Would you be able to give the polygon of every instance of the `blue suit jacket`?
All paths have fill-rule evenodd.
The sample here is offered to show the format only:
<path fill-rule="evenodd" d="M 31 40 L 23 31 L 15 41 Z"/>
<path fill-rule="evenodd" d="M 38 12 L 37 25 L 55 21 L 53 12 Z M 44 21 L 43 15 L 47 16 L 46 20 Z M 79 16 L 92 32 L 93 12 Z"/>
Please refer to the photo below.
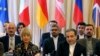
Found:
<path fill-rule="evenodd" d="M 0 41 L 3 43 L 4 47 L 4 52 L 8 52 L 9 48 L 9 36 L 7 35 L 2 37 L 1 37 Z M 21 39 L 20 36 L 15 35 L 15 46 L 19 43 L 21 43 Z"/>

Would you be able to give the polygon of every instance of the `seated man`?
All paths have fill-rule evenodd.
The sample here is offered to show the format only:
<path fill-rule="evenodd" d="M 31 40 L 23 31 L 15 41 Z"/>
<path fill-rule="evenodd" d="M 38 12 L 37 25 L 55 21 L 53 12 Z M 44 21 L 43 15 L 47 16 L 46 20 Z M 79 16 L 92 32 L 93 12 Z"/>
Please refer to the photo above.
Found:
<path fill-rule="evenodd" d="M 90 24 L 87 24 L 85 28 L 85 32 L 84 35 L 85 33 L 85 38 L 83 39 L 79 39 L 78 42 L 79 43 L 83 46 L 86 47 L 87 55 L 91 56 L 95 56 L 94 55 L 95 46 L 98 41 L 99 40 L 93 37 L 94 31 L 94 26 Z"/>
<path fill-rule="evenodd" d="M 43 56 L 48 56 L 46 55 L 55 56 L 57 50 L 60 43 L 66 40 L 64 39 L 66 38 L 59 36 L 59 27 L 57 25 L 53 25 L 51 29 L 51 33 L 52 37 L 49 38 L 44 41 L 43 46 Z"/>
<path fill-rule="evenodd" d="M 7 35 L 2 37 L 1 36 L 0 42 L 2 42 L 4 46 L 4 52 L 13 52 L 13 50 L 14 50 L 16 45 L 19 43 L 21 43 L 21 38 L 19 36 L 15 35 L 16 29 L 15 24 L 13 23 L 9 23 L 7 27 Z"/>
<path fill-rule="evenodd" d="M 86 56 L 86 48 L 81 45 L 77 42 L 77 35 L 76 30 L 72 29 L 70 29 L 66 31 L 66 41 L 60 44 L 57 51 L 57 55 L 55 56 L 82 56 L 80 55 L 85 56 Z"/>
<path fill-rule="evenodd" d="M 49 32 L 43 33 L 42 36 L 40 43 L 40 47 L 43 47 L 43 44 L 45 40 L 51 37 L 52 37 L 51 31 Z M 52 25 L 57 25 L 57 22 L 54 20 L 53 20 L 49 22 L 49 28 L 52 28 Z M 65 36 L 61 33 L 59 33 L 60 38 L 61 37 L 63 37 Z"/>

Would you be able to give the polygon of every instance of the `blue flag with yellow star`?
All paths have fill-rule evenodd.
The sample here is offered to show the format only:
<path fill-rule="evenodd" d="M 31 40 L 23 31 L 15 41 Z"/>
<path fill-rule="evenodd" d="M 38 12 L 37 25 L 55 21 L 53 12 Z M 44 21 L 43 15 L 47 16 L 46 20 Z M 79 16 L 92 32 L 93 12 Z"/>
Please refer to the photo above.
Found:
<path fill-rule="evenodd" d="M 0 20 L 3 25 L 4 23 L 9 21 L 8 16 L 8 7 L 7 0 L 0 0 Z"/>

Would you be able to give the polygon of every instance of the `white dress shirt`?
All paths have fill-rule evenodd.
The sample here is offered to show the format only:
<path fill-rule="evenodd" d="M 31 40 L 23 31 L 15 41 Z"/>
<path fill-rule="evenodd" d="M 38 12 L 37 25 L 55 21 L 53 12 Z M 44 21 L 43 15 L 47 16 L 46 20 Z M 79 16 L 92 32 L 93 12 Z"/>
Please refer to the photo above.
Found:
<path fill-rule="evenodd" d="M 9 37 L 9 49 L 14 50 L 15 46 L 15 36 L 11 37 Z"/>
<path fill-rule="evenodd" d="M 69 45 L 69 56 L 73 56 L 76 43 L 75 44 Z"/>
<path fill-rule="evenodd" d="M 84 37 L 84 33 L 83 35 L 79 35 L 79 39 L 84 39 L 85 35 Z"/>
<path fill-rule="evenodd" d="M 55 47 L 55 52 L 57 49 L 58 39 L 58 35 L 57 37 L 53 37 L 53 39 Z"/>

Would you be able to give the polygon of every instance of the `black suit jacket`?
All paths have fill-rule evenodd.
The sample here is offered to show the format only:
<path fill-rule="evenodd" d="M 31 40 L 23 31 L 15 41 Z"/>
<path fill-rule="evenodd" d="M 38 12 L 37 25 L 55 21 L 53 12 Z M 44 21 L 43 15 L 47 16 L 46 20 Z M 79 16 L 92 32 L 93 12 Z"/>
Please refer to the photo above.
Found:
<path fill-rule="evenodd" d="M 60 44 L 58 48 L 56 56 L 69 56 L 69 44 L 66 42 L 64 42 Z M 75 47 L 73 56 L 81 56 L 82 53 L 84 55 L 82 56 L 86 56 L 86 48 L 77 43 L 76 42 L 76 46 Z"/>
<path fill-rule="evenodd" d="M 95 50 L 94 54 L 97 54 L 95 55 L 100 56 L 100 41 L 97 43 L 96 44 Z"/>
<path fill-rule="evenodd" d="M 2 42 L 0 42 L 0 56 L 4 56 L 3 55 L 4 50 Z"/>
<path fill-rule="evenodd" d="M 9 49 L 9 36 L 7 35 L 2 37 L 1 37 L 0 41 L 3 43 L 4 47 L 4 52 L 7 52 Z M 15 35 L 15 46 L 19 43 L 21 43 L 21 40 L 20 36 Z"/>
<path fill-rule="evenodd" d="M 43 44 L 46 39 L 50 38 L 50 32 L 46 32 L 48 33 L 44 33 L 43 32 L 42 37 L 40 41 L 40 47 L 43 47 Z M 59 33 L 59 37 L 63 37 L 65 36 L 61 33 Z"/>
<path fill-rule="evenodd" d="M 45 40 L 43 44 L 43 56 L 46 56 L 44 55 L 50 53 L 51 56 L 55 56 L 56 52 L 55 50 L 55 46 L 54 43 L 53 38 L 49 38 Z M 57 46 L 58 47 L 61 42 L 65 41 L 65 38 L 61 37 L 58 37 L 58 41 Z"/>

